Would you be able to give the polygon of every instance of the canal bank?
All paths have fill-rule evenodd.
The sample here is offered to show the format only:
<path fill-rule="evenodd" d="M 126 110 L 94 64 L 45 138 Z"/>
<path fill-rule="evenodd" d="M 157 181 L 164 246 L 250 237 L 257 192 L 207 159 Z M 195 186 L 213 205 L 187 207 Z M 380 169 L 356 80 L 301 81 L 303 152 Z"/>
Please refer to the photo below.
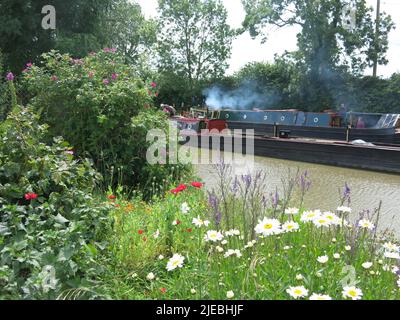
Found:
<path fill-rule="evenodd" d="M 268 194 L 275 191 L 277 187 L 280 192 L 282 188 L 282 178 L 287 177 L 289 170 L 294 174 L 299 168 L 300 172 L 308 171 L 312 184 L 311 188 L 306 197 L 305 202 L 306 207 L 315 209 L 328 210 L 333 210 L 338 206 L 340 196 L 338 192 L 343 190 L 345 183 L 347 183 L 351 189 L 351 206 L 355 215 L 362 210 L 372 210 L 380 205 L 378 204 L 382 199 L 381 221 L 380 229 L 391 228 L 395 230 L 396 234 L 400 236 L 400 176 L 396 175 L 344 168 L 277 159 L 261 157 L 254 157 L 254 170 L 262 169 L 266 171 L 269 182 L 269 189 L 264 191 Z M 216 181 L 215 168 L 211 165 L 196 165 L 196 173 L 205 181 L 207 189 L 212 189 L 215 185 Z"/>

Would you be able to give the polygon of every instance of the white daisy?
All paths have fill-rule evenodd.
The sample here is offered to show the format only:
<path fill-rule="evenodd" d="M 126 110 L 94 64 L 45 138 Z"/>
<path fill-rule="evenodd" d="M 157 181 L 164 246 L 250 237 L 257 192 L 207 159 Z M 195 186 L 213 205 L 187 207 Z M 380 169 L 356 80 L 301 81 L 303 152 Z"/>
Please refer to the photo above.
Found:
<path fill-rule="evenodd" d="M 242 255 L 240 251 L 241 250 L 235 249 L 237 250 L 230 249 L 229 250 L 228 249 L 224 255 L 225 258 L 227 258 L 233 255 L 236 255 L 237 259 L 238 258 L 242 257 Z"/>
<path fill-rule="evenodd" d="M 395 259 L 399 260 L 400 258 L 400 254 L 397 252 L 392 252 L 386 251 L 384 254 L 384 255 L 386 258 Z"/>
<path fill-rule="evenodd" d="M 333 254 L 334 259 L 340 259 L 340 254 L 338 253 L 334 253 L 336 254 Z"/>
<path fill-rule="evenodd" d="M 299 213 L 299 209 L 297 208 L 289 208 L 285 209 L 285 214 L 290 215 L 297 215 Z"/>
<path fill-rule="evenodd" d="M 240 231 L 235 229 L 231 229 L 233 230 L 226 231 L 225 234 L 226 236 L 230 237 L 234 236 L 238 236 L 240 235 Z"/>
<path fill-rule="evenodd" d="M 199 228 L 203 226 L 207 227 L 210 223 L 210 221 L 201 219 L 199 215 L 197 218 L 193 218 L 192 222 L 196 227 L 200 227 Z"/>
<path fill-rule="evenodd" d="M 295 287 L 289 287 L 286 291 L 289 295 L 295 299 L 306 297 L 308 294 L 308 290 L 303 286 L 297 286 Z"/>
<path fill-rule="evenodd" d="M 166 266 L 167 271 L 171 271 L 179 267 L 180 268 L 182 268 L 185 259 L 186 258 L 179 254 L 174 254 L 173 257 L 170 258 L 167 264 L 167 268 Z"/>
<path fill-rule="evenodd" d="M 362 228 L 370 230 L 373 230 L 375 227 L 375 225 L 370 221 L 366 219 L 363 219 L 359 221 L 358 225 L 361 229 Z"/>
<path fill-rule="evenodd" d="M 317 261 L 322 264 L 324 264 L 328 262 L 329 258 L 329 257 L 325 255 L 326 256 L 321 256 L 317 258 Z"/>
<path fill-rule="evenodd" d="M 350 287 L 344 287 L 342 293 L 343 297 L 346 298 L 350 298 L 353 300 L 359 300 L 361 299 L 363 294 L 361 289 L 354 287 L 356 286 L 352 286 Z"/>
<path fill-rule="evenodd" d="M 321 211 L 319 210 L 316 210 L 312 211 L 305 211 L 301 216 L 300 220 L 303 222 L 310 222 L 317 218 L 321 215 Z"/>
<path fill-rule="evenodd" d="M 218 246 L 217 245 L 216 250 L 220 253 L 222 253 L 224 250 L 222 247 Z"/>
<path fill-rule="evenodd" d="M 400 251 L 400 250 L 399 246 L 390 242 L 386 242 L 383 246 L 387 251 L 391 251 L 396 252 Z"/>
<path fill-rule="evenodd" d="M 370 269 L 372 267 L 373 263 L 371 262 L 366 262 L 362 264 L 362 267 L 365 269 Z"/>
<path fill-rule="evenodd" d="M 187 214 L 190 210 L 191 209 L 188 204 L 189 203 L 186 202 L 182 203 L 181 207 L 181 211 L 183 214 Z"/>
<path fill-rule="evenodd" d="M 291 221 L 287 222 L 282 225 L 282 229 L 283 231 L 288 233 L 290 232 L 294 232 L 299 230 L 299 224 L 295 222 Z"/>
<path fill-rule="evenodd" d="M 259 221 L 259 223 L 255 228 L 256 233 L 258 234 L 262 234 L 263 236 L 267 236 L 281 233 L 281 226 L 280 222 L 276 219 L 269 219 L 265 218 L 261 221 Z"/>
<path fill-rule="evenodd" d="M 195 289 L 191 289 L 191 294 L 196 294 L 196 290 Z"/>
<path fill-rule="evenodd" d="M 234 296 L 234 292 L 232 291 L 228 291 L 226 295 L 226 296 L 228 299 L 232 299 Z"/>
<path fill-rule="evenodd" d="M 332 300 L 332 299 L 329 295 L 325 295 L 313 293 L 310 297 L 309 300 Z"/>
<path fill-rule="evenodd" d="M 312 220 L 312 221 L 314 225 L 321 228 L 322 227 L 329 227 L 331 225 L 331 221 L 327 219 L 322 216 L 319 216 Z"/>
<path fill-rule="evenodd" d="M 322 218 L 329 220 L 331 225 L 340 225 L 341 219 L 335 214 L 331 212 L 324 212 L 322 216 L 324 217 Z M 332 240 L 334 239 L 331 240 L 334 242 L 336 242 Z"/>
<path fill-rule="evenodd" d="M 337 208 L 337 211 L 343 213 L 351 213 L 352 211 L 352 209 L 348 207 L 345 206 L 341 206 Z"/>
<path fill-rule="evenodd" d="M 207 231 L 207 234 L 205 235 L 205 239 L 206 241 L 210 241 L 214 242 L 221 241 L 224 237 L 221 232 L 213 230 Z"/>
<path fill-rule="evenodd" d="M 151 280 L 150 281 L 155 279 L 155 277 L 154 273 L 151 272 L 146 276 L 147 280 Z"/>
<path fill-rule="evenodd" d="M 350 251 L 352 249 L 351 246 L 347 245 L 346 247 L 345 245 L 345 250 L 348 251 Z"/>
<path fill-rule="evenodd" d="M 296 280 L 300 280 L 299 281 L 304 279 L 304 276 L 302 274 L 298 274 L 297 276 L 296 274 Z"/>

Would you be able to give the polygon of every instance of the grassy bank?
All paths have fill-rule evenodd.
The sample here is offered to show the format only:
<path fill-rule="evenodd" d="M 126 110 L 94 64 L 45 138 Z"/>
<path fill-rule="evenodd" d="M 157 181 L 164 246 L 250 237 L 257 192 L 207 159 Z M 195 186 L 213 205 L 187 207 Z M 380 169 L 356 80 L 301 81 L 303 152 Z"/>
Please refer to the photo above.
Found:
<path fill-rule="evenodd" d="M 338 202 L 339 208 L 324 212 L 324 208 L 309 210 L 301 207 L 309 185 L 306 174 L 287 181 L 283 195 L 273 194 L 268 200 L 262 192 L 265 181 L 262 173 L 232 180 L 227 168 L 220 168 L 220 189 L 207 193 L 200 184 L 187 183 L 167 193 L 164 199 L 155 199 L 149 204 L 136 200 L 126 201 L 121 195 L 111 200 L 114 204 L 112 215 L 115 223 L 112 238 L 112 266 L 102 281 L 102 290 L 109 298 L 118 299 L 351 299 L 400 299 L 398 268 L 399 250 L 389 234 L 379 234 L 376 230 L 380 215 L 364 215 L 350 221 L 350 208 L 344 205 L 350 196 L 348 190 Z"/>

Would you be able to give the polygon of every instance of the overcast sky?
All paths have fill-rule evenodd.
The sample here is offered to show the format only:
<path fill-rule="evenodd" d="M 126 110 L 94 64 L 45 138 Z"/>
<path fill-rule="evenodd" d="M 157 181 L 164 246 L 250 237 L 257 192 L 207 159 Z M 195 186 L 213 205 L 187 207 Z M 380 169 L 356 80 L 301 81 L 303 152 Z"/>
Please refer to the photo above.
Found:
<path fill-rule="evenodd" d="M 299 30 L 295 27 L 288 27 L 281 29 L 271 27 L 267 27 L 269 31 L 268 41 L 262 45 L 260 39 L 252 40 L 247 32 L 234 40 L 233 45 L 232 56 L 229 62 L 230 66 L 226 74 L 231 74 L 239 69 L 249 62 L 258 61 L 272 61 L 275 53 L 281 54 L 286 50 L 291 51 L 297 48 L 296 41 L 297 43 L 296 35 Z M 381 0 L 381 10 L 390 13 L 397 27 L 390 35 L 390 48 L 387 56 L 390 63 L 386 66 L 380 66 L 378 70 L 378 75 L 386 77 L 395 72 L 400 72 L 400 0 Z M 241 0 L 222 0 L 228 11 L 228 23 L 233 27 L 240 27 L 245 15 Z M 142 7 L 144 14 L 148 17 L 154 17 L 157 13 L 157 0 L 136 0 Z M 376 0 L 366 0 L 371 6 L 376 7 Z M 372 70 L 367 70 L 366 74 L 372 74 Z"/>

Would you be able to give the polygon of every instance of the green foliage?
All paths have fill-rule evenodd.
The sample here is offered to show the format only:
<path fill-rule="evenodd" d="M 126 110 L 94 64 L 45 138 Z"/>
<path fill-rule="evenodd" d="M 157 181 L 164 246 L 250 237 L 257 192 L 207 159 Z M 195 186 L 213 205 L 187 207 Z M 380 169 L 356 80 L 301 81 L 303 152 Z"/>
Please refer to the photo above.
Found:
<path fill-rule="evenodd" d="M 0 259 L 0 297 L 4 299 L 14 298 L 21 299 L 55 298 L 64 290 L 74 288 L 86 288 L 92 286 L 94 278 L 103 270 L 96 262 L 105 247 L 104 236 L 109 224 L 107 207 L 99 205 L 91 195 L 100 177 L 87 160 L 75 160 L 73 155 L 67 152 L 71 147 L 60 138 L 55 138 L 51 146 L 42 143 L 47 129 L 46 125 L 39 125 L 37 117 L 32 110 L 18 107 L 12 111 L 6 121 L 0 125 Z M 31 200 L 27 195 L 33 193 L 38 196 Z"/>
<path fill-rule="evenodd" d="M 160 20 L 160 25 L 161 31 L 159 39 L 160 70 L 162 74 L 167 73 L 171 73 L 181 78 L 185 86 L 186 96 L 193 97 L 196 93 L 196 87 L 199 81 L 207 79 L 217 78 L 222 76 L 227 67 L 227 60 L 230 56 L 231 50 L 231 45 L 234 35 L 227 22 L 227 12 L 220 0 L 197 0 L 193 1 L 185 0 L 159 0 Z M 166 76 L 167 79 L 171 79 L 171 76 Z"/>
<path fill-rule="evenodd" d="M 388 48 L 388 35 L 394 26 L 390 16 L 382 13 L 379 22 L 379 38 L 375 32 L 375 23 L 372 17 L 373 11 L 367 4 L 365 0 L 357 1 L 355 7 L 355 18 L 354 25 L 350 27 L 346 24 L 345 14 L 348 2 L 343 0 L 318 0 L 313 1 L 299 0 L 282 1 L 278 0 L 243 0 L 247 15 L 243 25 L 254 37 L 264 33 L 263 29 L 268 23 L 279 27 L 290 26 L 298 26 L 302 30 L 297 34 L 299 50 L 291 55 L 298 65 L 298 71 L 302 76 L 301 85 L 302 98 L 306 104 L 314 110 L 330 107 L 337 101 L 337 87 L 346 87 L 347 71 L 355 75 L 361 75 L 367 66 L 371 66 L 376 58 L 380 65 L 387 63 L 386 55 Z"/>
<path fill-rule="evenodd" d="M 146 160 L 146 150 L 149 144 L 146 140 L 147 132 L 151 129 L 166 129 L 168 123 L 166 115 L 151 108 L 152 99 L 149 94 L 149 90 L 133 69 L 123 63 L 124 56 L 114 53 L 112 49 L 106 49 L 98 54 L 94 53 L 83 59 L 75 60 L 68 55 L 64 55 L 54 52 L 43 55 L 43 67 L 32 66 L 25 74 L 24 83 L 28 91 L 33 97 L 31 102 L 34 107 L 41 112 L 42 120 L 50 126 L 49 131 L 50 136 L 63 136 L 72 144 L 76 153 L 80 157 L 88 157 L 93 159 L 95 166 L 104 176 L 105 188 L 109 185 L 115 187 L 119 184 L 129 187 L 147 187 L 149 182 L 159 183 L 171 173 L 172 167 L 167 166 L 162 169 L 150 167 Z M 146 189 L 144 193 L 146 197 L 152 191 Z M 165 172 L 165 177 L 161 172 Z"/>
<path fill-rule="evenodd" d="M 1 51 L 0 52 L 0 122 L 4 120 L 8 114 L 11 103 L 10 102 L 10 97 L 5 78 L 6 78 L 5 71 L 3 68 L 3 57 Z"/>

